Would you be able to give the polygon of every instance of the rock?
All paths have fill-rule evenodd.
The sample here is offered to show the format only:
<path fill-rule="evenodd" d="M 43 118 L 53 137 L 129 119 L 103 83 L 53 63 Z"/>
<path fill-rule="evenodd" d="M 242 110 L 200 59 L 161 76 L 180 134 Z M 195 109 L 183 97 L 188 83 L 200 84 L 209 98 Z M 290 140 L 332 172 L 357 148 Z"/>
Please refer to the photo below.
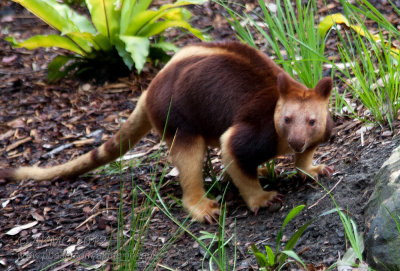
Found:
<path fill-rule="evenodd" d="M 400 147 L 397 147 L 392 153 L 391 157 L 384 163 L 375 178 L 376 188 L 366 205 L 364 215 L 366 227 L 366 236 L 365 240 L 366 260 L 371 267 L 377 270 L 400 270 L 400 218 L 399 220 L 400 212 Z"/>

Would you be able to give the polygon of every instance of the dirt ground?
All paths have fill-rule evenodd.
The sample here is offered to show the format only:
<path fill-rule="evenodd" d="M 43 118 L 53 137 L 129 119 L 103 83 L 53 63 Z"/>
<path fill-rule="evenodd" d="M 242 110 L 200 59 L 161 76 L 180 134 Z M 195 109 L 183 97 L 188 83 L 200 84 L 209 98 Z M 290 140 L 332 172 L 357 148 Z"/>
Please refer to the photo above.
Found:
<path fill-rule="evenodd" d="M 53 49 L 43 49 L 32 51 L 12 49 L 2 38 L 12 35 L 22 39 L 34 34 L 53 32 L 48 26 L 11 1 L 0 0 L 0 167 L 14 167 L 24 165 L 53 165 L 67 161 L 99 145 L 119 129 L 119 120 L 126 118 L 134 107 L 137 98 L 161 67 L 148 64 L 140 75 L 134 73 L 116 81 L 102 84 L 91 81 L 83 82 L 69 78 L 54 84 L 46 84 L 46 67 L 57 51 Z M 149 134 L 130 152 L 143 161 L 130 172 L 105 176 L 100 172 L 70 180 L 56 180 L 41 182 L 28 181 L 0 186 L 0 270 L 39 270 L 65 258 L 48 270 L 85 270 L 88 264 L 110 270 L 116 239 L 111 239 L 118 224 L 117 212 L 121 198 L 125 224 L 130 222 L 132 203 L 132 182 L 146 191 L 150 190 L 152 173 L 159 179 L 165 164 L 169 173 L 173 167 L 168 165 L 165 147 L 159 144 L 157 135 Z M 266 245 L 274 245 L 276 236 L 286 215 L 295 206 L 306 204 L 306 209 L 285 228 L 283 241 L 287 241 L 295 230 L 311 219 L 334 207 L 333 201 L 326 193 L 323 187 L 331 192 L 339 206 L 349 212 L 357 223 L 359 230 L 363 231 L 363 208 L 374 188 L 374 175 L 398 143 L 400 121 L 394 123 L 394 131 L 377 126 L 362 132 L 362 122 L 335 115 L 336 123 L 335 132 L 331 140 L 319 148 L 315 157 L 318 163 L 325 163 L 334 166 L 336 172 L 329 178 L 322 178 L 319 185 L 310 181 L 304 182 L 296 176 L 279 178 L 277 182 L 262 181 L 270 189 L 276 189 L 286 196 L 283 205 L 261 210 L 256 217 L 249 211 L 233 186 L 229 185 L 225 201 L 227 205 L 226 238 L 234 236 L 237 252 L 232 244 L 227 247 L 230 264 L 236 259 L 236 270 L 257 270 L 255 258 L 248 251 L 249 244 L 254 243 L 261 249 Z M 320 218 L 307 229 L 295 248 L 304 262 L 322 270 L 338 260 L 348 248 L 339 216 L 333 214 Z M 208 270 L 208 258 L 204 258 L 205 252 L 188 233 L 182 233 L 168 249 L 167 253 L 156 261 L 158 270 L 165 270 L 164 266 L 179 270 Z M 142 252 L 138 262 L 138 270 L 144 270 L 178 230 L 178 226 L 156 207 L 152 213 Z M 213 38 L 217 40 L 235 39 L 235 34 L 225 20 L 222 8 L 214 4 L 192 8 L 194 25 L 200 28 L 209 28 Z M 186 212 L 174 201 L 182 195 L 176 178 L 173 174 L 165 178 L 160 194 L 178 221 L 185 221 Z M 203 232 L 218 233 L 218 226 L 194 223 L 187 227 L 197 237 Z M 342 10 L 337 1 L 330 1 L 330 9 L 325 10 L 322 1 L 318 1 L 322 16 Z M 277 168 L 285 172 L 292 171 L 291 158 L 277 160 Z M 15 235 L 6 234 L 10 229 L 33 222 L 37 223 Z M 216 171 L 221 172 L 218 150 L 213 150 L 210 155 Z M 370 1 L 379 9 L 391 16 L 387 1 Z M 186 35 L 177 42 L 180 46 L 194 41 L 193 37 Z M 158 166 L 153 156 L 161 148 L 163 152 Z M 223 189 L 213 189 L 212 194 L 218 198 L 223 194 Z M 70 142 L 70 146 L 59 152 L 53 150 Z M 247 9 L 255 8 L 254 2 L 248 2 Z M 141 194 L 138 201 L 146 198 Z"/>

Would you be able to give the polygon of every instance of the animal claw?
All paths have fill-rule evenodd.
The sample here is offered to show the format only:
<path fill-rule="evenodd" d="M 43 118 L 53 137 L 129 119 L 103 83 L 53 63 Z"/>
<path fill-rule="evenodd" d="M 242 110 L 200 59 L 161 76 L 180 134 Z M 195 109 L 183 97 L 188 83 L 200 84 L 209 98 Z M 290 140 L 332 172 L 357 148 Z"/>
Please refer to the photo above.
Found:
<path fill-rule="evenodd" d="M 259 207 L 256 207 L 254 210 L 254 216 L 257 216 L 259 209 Z"/>
<path fill-rule="evenodd" d="M 220 216 L 220 211 L 219 210 L 215 210 L 214 212 L 213 210 L 213 215 L 216 216 Z"/>
<path fill-rule="evenodd" d="M 328 177 L 332 175 L 334 172 L 334 167 L 332 166 L 325 166 L 321 172 L 321 175 L 328 176 Z"/>
<path fill-rule="evenodd" d="M 204 217 L 205 221 L 211 225 L 213 224 L 213 220 L 212 219 L 209 215 L 205 215 Z"/>
<path fill-rule="evenodd" d="M 283 194 L 279 194 L 279 192 L 273 199 L 273 201 L 276 201 L 282 204 L 283 204 L 284 195 Z"/>

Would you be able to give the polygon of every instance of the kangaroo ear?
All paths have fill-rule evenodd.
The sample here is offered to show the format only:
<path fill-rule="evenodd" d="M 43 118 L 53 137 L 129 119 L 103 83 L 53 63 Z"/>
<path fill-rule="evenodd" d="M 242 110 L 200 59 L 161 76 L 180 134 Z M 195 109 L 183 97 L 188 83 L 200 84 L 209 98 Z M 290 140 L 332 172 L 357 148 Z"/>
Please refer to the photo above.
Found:
<path fill-rule="evenodd" d="M 318 82 L 315 88 L 315 92 L 321 96 L 322 98 L 326 99 L 330 97 L 331 92 L 333 84 L 333 82 L 331 78 L 329 77 L 324 77 Z"/>
<path fill-rule="evenodd" d="M 284 72 L 282 72 L 278 74 L 277 79 L 277 86 L 279 93 L 281 96 L 285 96 L 289 91 L 289 80 L 288 75 Z"/>

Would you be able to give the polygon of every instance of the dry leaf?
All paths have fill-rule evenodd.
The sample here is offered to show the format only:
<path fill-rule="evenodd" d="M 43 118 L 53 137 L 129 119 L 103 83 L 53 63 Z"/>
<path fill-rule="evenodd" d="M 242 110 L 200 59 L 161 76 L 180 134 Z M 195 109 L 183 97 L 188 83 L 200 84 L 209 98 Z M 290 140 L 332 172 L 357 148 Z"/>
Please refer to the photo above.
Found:
<path fill-rule="evenodd" d="M 14 131 L 12 130 L 8 130 L 6 133 L 0 134 L 0 141 L 7 139 L 13 135 L 14 133 Z"/>
<path fill-rule="evenodd" d="M 26 127 L 25 120 L 21 119 L 23 118 L 18 118 L 16 119 L 15 119 L 11 121 L 7 122 L 7 126 L 14 128 L 24 128 Z"/>
<path fill-rule="evenodd" d="M 8 198 L 6 201 L 2 202 L 1 206 L 2 204 L 2 208 L 5 208 L 8 204 L 10 201 Z"/>
<path fill-rule="evenodd" d="M 45 220 L 43 216 L 42 216 L 36 212 L 34 212 L 30 214 L 32 215 L 32 216 L 35 220 L 43 222 Z"/>
<path fill-rule="evenodd" d="M 175 166 L 167 175 L 166 173 L 166 177 L 170 177 L 169 176 L 173 177 L 177 177 L 179 174 L 179 172 L 177 168 Z"/>
<path fill-rule="evenodd" d="M 43 215 L 46 216 L 47 214 L 51 209 L 52 208 L 46 207 L 43 209 Z"/>
<path fill-rule="evenodd" d="M 32 140 L 32 138 L 31 137 L 27 137 L 25 138 L 24 138 L 6 147 L 6 151 L 9 152 L 11 150 L 12 150 L 25 143 Z"/>
<path fill-rule="evenodd" d="M 32 247 L 32 243 L 30 243 L 26 245 L 18 248 L 13 250 L 17 253 L 21 253 L 19 252 L 25 251 L 29 248 Z"/>
<path fill-rule="evenodd" d="M 15 235 L 19 233 L 23 230 L 33 227 L 38 224 L 38 221 L 36 221 L 26 224 L 17 226 L 5 233 L 8 235 Z"/>
<path fill-rule="evenodd" d="M 72 245 L 68 247 L 63 251 L 63 255 L 68 256 L 66 257 L 70 257 L 74 254 L 72 254 L 75 250 L 76 249 L 76 245 Z"/>

